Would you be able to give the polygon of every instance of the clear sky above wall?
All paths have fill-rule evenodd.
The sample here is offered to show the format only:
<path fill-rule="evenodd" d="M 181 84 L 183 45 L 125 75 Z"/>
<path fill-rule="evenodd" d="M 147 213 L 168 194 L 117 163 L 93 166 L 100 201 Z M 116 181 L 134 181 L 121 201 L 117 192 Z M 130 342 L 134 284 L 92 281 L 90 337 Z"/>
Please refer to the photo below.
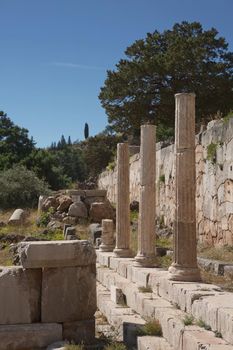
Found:
<path fill-rule="evenodd" d="M 39 147 L 49 146 L 52 141 L 57 141 L 63 133 L 65 137 L 71 136 L 72 141 L 83 139 L 83 132 L 85 121 L 89 124 L 91 136 L 103 130 L 107 124 L 107 117 L 98 100 L 99 91 L 105 80 L 107 69 L 113 69 L 115 65 L 124 55 L 124 50 L 137 39 L 144 38 L 147 32 L 153 32 L 156 28 L 160 31 L 171 28 L 174 23 L 184 20 L 201 22 L 205 30 L 215 26 L 221 36 L 225 37 L 229 44 L 229 48 L 233 51 L 233 23 L 232 19 L 233 7 L 233 0 L 75 0 L 0 0 L 0 110 L 4 110 L 16 124 L 27 128 Z"/>

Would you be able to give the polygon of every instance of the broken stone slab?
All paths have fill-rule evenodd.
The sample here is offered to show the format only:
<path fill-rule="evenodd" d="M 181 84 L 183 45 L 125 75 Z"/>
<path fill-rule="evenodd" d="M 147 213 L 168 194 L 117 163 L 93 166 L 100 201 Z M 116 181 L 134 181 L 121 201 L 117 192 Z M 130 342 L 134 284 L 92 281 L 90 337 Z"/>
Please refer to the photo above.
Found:
<path fill-rule="evenodd" d="M 44 268 L 43 272 L 42 283 L 41 314 L 41 318 L 42 322 L 75 322 L 75 321 L 92 319 L 96 310 L 96 269 L 95 264 L 89 266 L 75 267 Z"/>
<path fill-rule="evenodd" d="M 66 190 L 66 194 L 69 196 L 80 196 L 85 197 L 85 191 L 83 190 Z"/>
<path fill-rule="evenodd" d="M 85 240 L 75 240 L 73 241 L 66 241 L 32 242 L 24 242 L 19 244 L 18 250 L 20 258 L 21 263 L 24 268 L 31 268 L 54 267 L 84 266 L 95 264 L 96 256 L 94 248 L 90 242 Z"/>
<path fill-rule="evenodd" d="M 111 301 L 116 304 L 121 304 L 121 305 L 125 303 L 124 295 L 122 291 L 123 290 L 117 287 L 112 285 L 110 290 L 111 296 Z"/>
<path fill-rule="evenodd" d="M 25 211 L 22 209 L 16 209 L 11 216 L 8 221 L 8 224 L 14 225 L 21 224 L 25 221 L 25 216 L 26 218 Z"/>
<path fill-rule="evenodd" d="M 229 264 L 229 262 L 227 262 L 203 258 L 198 257 L 197 259 L 198 263 L 199 266 L 206 271 L 209 271 L 215 274 L 216 275 L 224 275 L 226 266 L 231 266 L 233 270 L 233 264 Z"/>
<path fill-rule="evenodd" d="M 24 269 L 20 266 L 8 267 L 0 268 L 0 323 L 5 325 L 14 324 L 31 323 L 40 321 L 40 295 L 42 274 L 41 269 L 27 270 Z"/>
<path fill-rule="evenodd" d="M 25 350 L 40 349 L 46 347 L 52 343 L 62 340 L 62 325 L 54 323 L 43 324 L 39 323 L 32 324 L 10 325 L 0 325 L 0 350 Z"/>
<path fill-rule="evenodd" d="M 73 322 L 67 322 L 63 323 L 63 338 L 71 342 L 88 344 L 92 344 L 95 340 L 95 320 L 93 319 L 88 319 L 90 320 L 85 320 Z"/>
<path fill-rule="evenodd" d="M 228 345 L 227 344 L 223 339 L 215 337 L 214 333 L 210 331 L 207 331 L 195 326 L 189 326 L 191 327 L 186 327 L 183 333 L 183 345 L 182 349 L 194 350 L 199 349 L 206 349 L 211 350 L 216 349 L 223 350 L 227 350 L 227 349 L 231 350 L 233 347 Z"/>
<path fill-rule="evenodd" d="M 58 198 L 59 205 L 57 209 L 60 213 L 61 212 L 67 211 L 70 206 L 73 202 L 71 198 L 69 196 L 65 195 L 62 195 L 58 197 Z"/>
<path fill-rule="evenodd" d="M 67 341 L 58 341 L 60 342 L 56 342 L 48 346 L 46 350 L 65 350 L 65 346 L 69 344 L 68 343 Z"/>
<path fill-rule="evenodd" d="M 104 201 L 106 202 L 95 202 L 91 204 L 89 215 L 90 216 L 90 220 L 95 223 L 102 223 L 100 222 L 104 219 L 114 219 L 115 215 L 114 210 L 109 201 Z"/>

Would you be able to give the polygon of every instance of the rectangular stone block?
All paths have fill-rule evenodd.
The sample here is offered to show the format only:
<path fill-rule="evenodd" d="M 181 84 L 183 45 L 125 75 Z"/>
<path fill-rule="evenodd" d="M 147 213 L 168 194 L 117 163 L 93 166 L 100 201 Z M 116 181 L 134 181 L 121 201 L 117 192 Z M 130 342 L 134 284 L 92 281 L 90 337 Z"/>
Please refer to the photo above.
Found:
<path fill-rule="evenodd" d="M 40 321 L 40 302 L 41 292 L 42 274 L 41 269 L 27 270 L 24 269 L 20 266 L 14 267 L 6 267 L 0 268 L 0 324 L 4 324 L 6 325 L 10 324 L 31 323 Z"/>
<path fill-rule="evenodd" d="M 47 268 L 43 269 L 42 285 L 41 316 L 42 322 L 73 322 L 83 320 L 92 319 L 96 310 L 96 286 L 95 265 L 84 267 Z"/>
<path fill-rule="evenodd" d="M 223 339 L 215 337 L 214 333 L 209 331 L 206 331 L 200 328 L 193 326 L 191 326 L 184 330 L 183 337 L 183 349 L 194 350 L 200 349 L 207 350 L 212 349 L 210 350 L 217 349 L 225 349 L 221 347 L 228 345 L 227 344 Z"/>
<path fill-rule="evenodd" d="M 218 323 L 217 321 L 218 326 L 218 330 L 222 335 L 225 340 L 232 344 L 233 344 L 233 307 L 225 308 L 226 307 L 222 308 L 219 308 L 218 311 Z"/>
<path fill-rule="evenodd" d="M 81 266 L 85 266 L 97 263 L 96 262 L 96 256 L 94 248 L 91 243 L 85 240 L 80 240 L 78 241 L 54 241 L 46 242 L 48 241 L 36 242 L 24 242 L 20 244 L 18 250 L 22 266 L 26 268 L 58 267 Z"/>
<path fill-rule="evenodd" d="M 80 321 L 63 323 L 63 339 L 65 339 L 71 342 L 88 344 L 92 344 L 94 342 L 95 338 L 95 322 L 94 318 L 89 320 L 84 320 Z"/>
<path fill-rule="evenodd" d="M 0 350 L 23 350 L 42 349 L 55 342 L 62 340 L 62 325 L 50 323 L 48 324 L 34 323 L 36 324 L 18 325 L 4 325 L 0 326 Z"/>
<path fill-rule="evenodd" d="M 137 340 L 137 349 L 140 350 L 174 350 L 174 348 L 170 346 L 170 345 L 164 338 L 152 336 L 144 336 L 142 337 L 138 337 Z"/>

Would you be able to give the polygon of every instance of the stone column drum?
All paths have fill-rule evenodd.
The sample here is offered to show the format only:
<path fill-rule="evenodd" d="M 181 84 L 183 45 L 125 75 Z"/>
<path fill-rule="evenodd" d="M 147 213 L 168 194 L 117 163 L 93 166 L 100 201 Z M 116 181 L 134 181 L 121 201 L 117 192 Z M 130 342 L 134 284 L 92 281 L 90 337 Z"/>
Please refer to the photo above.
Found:
<path fill-rule="evenodd" d="M 117 190 L 116 213 L 116 246 L 114 252 L 117 257 L 130 257 L 131 253 L 129 248 L 130 240 L 130 211 L 129 188 L 129 148 L 128 143 L 119 143 L 117 146 Z"/>
<path fill-rule="evenodd" d="M 175 204 L 174 239 L 174 259 L 172 264 L 169 269 L 170 275 L 170 279 L 182 281 L 196 281 L 200 280 L 200 274 L 197 266 L 196 245 L 196 219 L 195 196 L 195 189 L 196 185 L 195 176 L 195 94 L 191 93 L 181 93 L 175 95 L 176 108 L 175 117 Z"/>
<path fill-rule="evenodd" d="M 134 266 L 150 267 L 155 266 L 155 212 L 156 208 L 155 187 L 156 158 L 156 127 L 153 125 L 143 125 L 141 128 L 141 137 L 140 160 L 140 187 L 139 210 L 138 242 L 138 252 L 135 258 Z"/>
<path fill-rule="evenodd" d="M 99 250 L 105 252 L 112 252 L 114 248 L 114 241 L 113 224 L 113 220 L 107 219 L 103 219 L 102 222 L 102 236 L 101 234 L 102 242 L 100 246 L 99 245 Z"/>

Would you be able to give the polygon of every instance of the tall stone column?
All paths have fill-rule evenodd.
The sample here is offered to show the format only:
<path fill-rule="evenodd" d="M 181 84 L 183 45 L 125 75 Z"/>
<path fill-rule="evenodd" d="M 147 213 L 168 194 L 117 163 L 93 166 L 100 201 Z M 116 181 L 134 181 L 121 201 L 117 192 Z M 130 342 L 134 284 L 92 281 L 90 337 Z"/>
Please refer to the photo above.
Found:
<path fill-rule="evenodd" d="M 139 210 L 138 242 L 138 252 L 135 258 L 134 266 L 139 266 L 148 267 L 155 266 L 155 212 L 156 208 L 155 187 L 156 156 L 156 127 L 153 125 L 143 125 L 141 128 L 141 137 L 140 160 L 140 187 Z"/>
<path fill-rule="evenodd" d="M 101 245 L 99 246 L 99 250 L 105 252 L 112 252 L 114 248 L 114 243 L 113 224 L 113 220 L 107 219 L 103 219 L 102 222 L 102 233 L 101 237 L 102 241 Z"/>
<path fill-rule="evenodd" d="M 130 210 L 129 187 L 129 148 L 128 143 L 119 143 L 117 146 L 117 189 L 116 212 L 116 246 L 114 252 L 117 257 L 130 257 L 130 251 L 129 247 L 130 241 Z"/>
<path fill-rule="evenodd" d="M 195 197 L 196 180 L 195 169 L 195 94 L 189 93 L 181 93 L 175 95 L 176 108 L 175 117 L 175 210 L 174 233 L 174 259 L 172 264 L 169 269 L 170 275 L 170 279 L 182 281 L 196 281 L 200 280 L 200 274 L 197 266 L 196 245 L 196 220 Z"/>

